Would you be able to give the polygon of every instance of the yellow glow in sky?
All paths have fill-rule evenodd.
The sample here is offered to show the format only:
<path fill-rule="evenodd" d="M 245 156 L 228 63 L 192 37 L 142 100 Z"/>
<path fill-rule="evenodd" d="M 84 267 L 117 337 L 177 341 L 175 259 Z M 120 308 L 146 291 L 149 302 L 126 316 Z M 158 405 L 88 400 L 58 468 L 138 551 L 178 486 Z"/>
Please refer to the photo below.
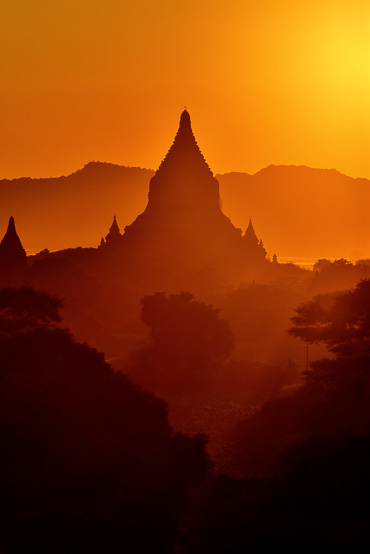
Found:
<path fill-rule="evenodd" d="M 370 177 L 370 3 L 364 0 L 258 1 L 231 0 L 226 3 L 213 0 L 183 1 L 62 0 L 55 2 L 40 0 L 0 0 L 0 177 L 67 175 L 92 159 L 157 169 L 176 132 L 179 115 L 185 104 L 189 109 L 198 142 L 213 172 L 244 171 L 253 173 L 269 164 L 302 164 L 314 167 L 334 167 L 348 175 Z"/>

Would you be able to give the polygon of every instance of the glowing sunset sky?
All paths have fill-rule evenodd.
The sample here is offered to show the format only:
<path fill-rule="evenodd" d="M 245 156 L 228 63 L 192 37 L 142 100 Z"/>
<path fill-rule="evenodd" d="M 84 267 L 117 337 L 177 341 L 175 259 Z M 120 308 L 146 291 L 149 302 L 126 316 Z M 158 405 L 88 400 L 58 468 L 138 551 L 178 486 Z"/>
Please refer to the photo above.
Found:
<path fill-rule="evenodd" d="M 189 109 L 198 142 L 213 172 L 244 171 L 253 173 L 269 164 L 302 164 L 314 167 L 334 167 L 348 175 L 370 177 L 370 2 L 363 0 L 257 1 L 177 0 L 0 0 L 1 83 L 0 90 L 0 177 L 53 176 L 70 173 L 89 161 L 97 160 L 156 169 L 171 143 L 184 105 Z"/>

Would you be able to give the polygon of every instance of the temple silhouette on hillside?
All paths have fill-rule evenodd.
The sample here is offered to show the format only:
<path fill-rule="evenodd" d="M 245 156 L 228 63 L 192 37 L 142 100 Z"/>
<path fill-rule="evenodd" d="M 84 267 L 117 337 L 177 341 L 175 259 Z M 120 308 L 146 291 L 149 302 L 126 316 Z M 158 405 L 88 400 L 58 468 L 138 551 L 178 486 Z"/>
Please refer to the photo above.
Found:
<path fill-rule="evenodd" d="M 198 145 L 192 130 L 190 116 L 186 108 L 181 114 L 179 127 L 173 143 L 150 182 L 146 209 L 121 234 L 115 217 L 107 236 L 101 243 L 101 248 L 117 255 L 120 250 L 144 263 L 155 263 L 165 265 L 176 263 L 184 269 L 209 267 L 224 277 L 239 274 L 242 269 L 265 265 L 266 261 L 266 252 L 262 243 L 255 234 L 251 221 L 243 237 L 241 229 L 235 227 L 227 216 L 223 214 L 220 201 L 219 186 Z"/>
<path fill-rule="evenodd" d="M 189 112 L 185 109 L 181 114 L 179 128 L 172 144 L 155 174 L 150 180 L 147 207 L 121 234 L 115 214 L 107 235 L 102 238 L 99 247 L 90 254 L 92 264 L 103 274 L 118 271 L 129 280 L 154 283 L 154 274 L 157 278 L 156 286 L 161 287 L 164 279 L 173 275 L 171 283 L 179 284 L 182 275 L 193 273 L 195 277 L 199 272 L 206 271 L 221 282 L 237 283 L 245 279 L 252 278 L 264 271 L 268 265 L 264 246 L 255 233 L 251 219 L 243 236 L 241 228 L 236 228 L 222 211 L 218 183 L 199 148 L 192 130 Z M 0 266 L 3 274 L 22 275 L 28 267 L 26 253 L 15 229 L 14 218 L 10 217 L 7 231 L 0 245 Z"/>
<path fill-rule="evenodd" d="M 252 221 L 250 218 L 249 223 L 243 238 L 247 249 L 248 255 L 252 260 L 257 261 L 261 261 L 266 259 L 267 253 L 264 247 L 262 239 L 259 240 L 257 236 L 253 227 Z"/>
<path fill-rule="evenodd" d="M 100 244 L 101 247 L 107 245 L 110 247 L 114 247 L 118 245 L 119 245 L 122 235 L 120 232 L 120 230 L 116 219 L 116 215 L 114 215 L 113 221 L 108 233 L 105 238 L 105 240 L 103 236 Z"/>

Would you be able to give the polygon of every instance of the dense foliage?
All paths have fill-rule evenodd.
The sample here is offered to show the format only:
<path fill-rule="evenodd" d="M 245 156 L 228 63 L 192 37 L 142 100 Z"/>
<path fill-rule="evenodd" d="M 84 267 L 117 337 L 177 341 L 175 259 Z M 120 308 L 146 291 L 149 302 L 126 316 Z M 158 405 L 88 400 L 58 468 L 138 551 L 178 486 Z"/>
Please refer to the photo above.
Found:
<path fill-rule="evenodd" d="M 370 280 L 361 280 L 354 289 L 348 290 L 338 293 L 317 296 L 311 301 L 301 305 L 296 310 L 297 314 L 292 320 L 295 326 L 288 331 L 291 335 L 299 337 L 308 342 L 322 342 L 326 344 L 331 352 L 339 356 L 352 357 L 358 357 L 370 354 Z"/>
<path fill-rule="evenodd" d="M 102 355 L 87 345 L 76 342 L 68 330 L 48 326 L 49 319 L 60 319 L 46 310 L 42 317 L 42 299 L 55 308 L 58 302 L 28 290 L 27 299 L 34 294 L 35 311 L 29 301 L 27 308 L 30 316 L 47 323 L 0 334 L 0 487 L 2 492 L 0 503 L 0 550 L 7 552 L 129 552 L 173 552 L 179 514 L 185 505 L 189 488 L 202 480 L 210 472 L 211 464 L 204 450 L 205 439 L 200 436 L 190 437 L 174 433 L 168 423 L 166 404 L 132 384 L 124 374 L 114 372 Z M 16 313 L 15 292 L 9 290 L 1 293 L 3 311 L 7 304 Z"/>
<path fill-rule="evenodd" d="M 157 390 L 159 386 L 167 390 L 180 390 L 199 389 L 206 383 L 217 368 L 219 364 L 230 357 L 233 350 L 233 334 L 227 321 L 219 318 L 219 311 L 212 306 L 197 302 L 191 294 L 182 292 L 167 296 L 163 293 L 147 296 L 141 300 L 142 310 L 142 320 L 150 329 L 151 346 L 141 350 L 135 355 L 133 375 L 151 390 Z"/>

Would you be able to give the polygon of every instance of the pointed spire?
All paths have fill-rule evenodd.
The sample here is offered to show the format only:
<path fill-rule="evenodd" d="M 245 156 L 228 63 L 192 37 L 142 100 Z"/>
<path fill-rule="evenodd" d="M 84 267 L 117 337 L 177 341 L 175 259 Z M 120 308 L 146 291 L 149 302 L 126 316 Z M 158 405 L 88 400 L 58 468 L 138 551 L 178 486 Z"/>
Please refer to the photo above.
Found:
<path fill-rule="evenodd" d="M 258 240 L 257 236 L 253 227 L 252 221 L 250 218 L 249 223 L 245 233 L 244 238 L 251 242 L 256 242 L 256 244 L 258 244 Z"/>
<path fill-rule="evenodd" d="M 109 233 L 116 234 L 120 234 L 120 230 L 118 225 L 117 223 L 116 216 L 114 213 L 114 216 L 112 224 L 110 228 Z"/>
<path fill-rule="evenodd" d="M 22 269 L 27 267 L 27 255 L 19 237 L 16 231 L 14 217 L 10 216 L 7 230 L 0 244 L 0 262 L 2 267 L 8 269 Z"/>
<path fill-rule="evenodd" d="M 186 109 L 186 107 L 180 116 L 179 131 L 185 132 L 185 130 L 189 130 L 192 132 L 191 126 L 191 122 L 190 115 Z"/>
<path fill-rule="evenodd" d="M 179 127 L 173 143 L 164 159 L 157 170 L 157 175 L 162 173 L 183 171 L 190 172 L 204 173 L 214 176 L 200 150 L 193 133 L 191 125 L 191 120 L 189 112 L 185 109 L 181 114 L 180 118 Z"/>
<path fill-rule="evenodd" d="M 262 239 L 258 239 L 258 238 L 253 227 L 252 221 L 250 218 L 249 223 L 243 238 L 246 249 L 249 256 L 251 260 L 253 259 L 256 261 L 261 260 L 259 261 L 265 260 L 267 253 L 264 247 Z"/>
<path fill-rule="evenodd" d="M 116 244 L 118 240 L 122 237 L 116 218 L 116 217 L 115 213 L 114 216 L 113 221 L 108 233 L 105 238 L 106 244 Z"/>
<path fill-rule="evenodd" d="M 26 254 L 15 227 L 15 221 L 13 215 L 9 219 L 8 227 L 6 232 L 0 244 L 1 251 L 8 249 L 17 250 Z"/>
<path fill-rule="evenodd" d="M 9 219 L 8 227 L 7 232 L 8 233 L 13 233 L 17 234 L 16 232 L 15 225 L 15 221 L 13 216 L 12 215 Z"/>

